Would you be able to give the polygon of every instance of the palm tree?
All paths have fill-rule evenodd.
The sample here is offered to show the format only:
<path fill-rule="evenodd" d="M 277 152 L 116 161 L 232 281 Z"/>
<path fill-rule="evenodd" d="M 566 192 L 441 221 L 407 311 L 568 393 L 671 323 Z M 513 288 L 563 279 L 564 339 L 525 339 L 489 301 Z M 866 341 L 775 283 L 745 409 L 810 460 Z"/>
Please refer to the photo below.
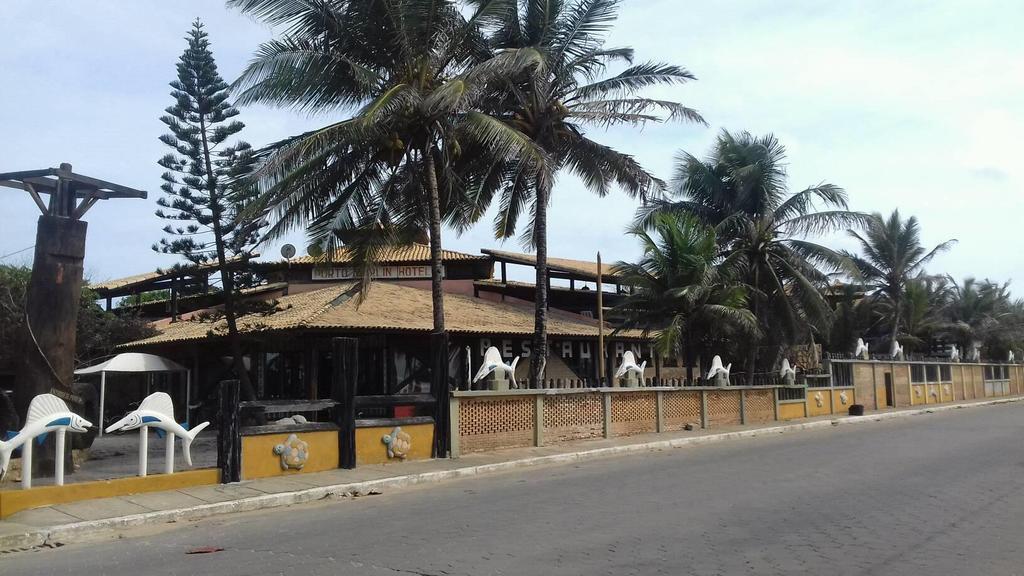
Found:
<path fill-rule="evenodd" d="M 734 331 L 744 333 L 757 332 L 757 321 L 746 306 L 746 293 L 743 287 L 724 276 L 720 269 L 719 249 L 714 231 L 691 217 L 672 213 L 656 215 L 649 231 L 645 226 L 635 225 L 627 232 L 640 240 L 643 250 L 642 258 L 636 263 L 617 262 L 611 270 L 634 290 L 612 313 L 623 321 L 617 329 L 640 329 L 647 333 L 654 333 L 655 346 L 662 356 L 674 355 L 686 361 L 688 380 L 693 381 L 694 354 L 698 337 L 715 339 Z"/>
<path fill-rule="evenodd" d="M 943 242 L 929 250 L 922 246 L 920 240 L 920 228 L 917 218 L 912 216 L 906 220 L 901 219 L 899 211 L 895 210 L 887 219 L 878 213 L 874 213 L 867 219 L 862 233 L 852 229 L 848 232 L 860 245 L 863 255 L 847 254 L 856 265 L 859 273 L 868 289 L 874 297 L 886 300 L 890 308 L 891 319 L 889 337 L 890 344 L 897 340 L 903 321 L 904 306 L 903 302 L 908 283 L 923 272 L 925 265 L 940 253 L 946 251 L 956 243 L 955 239 Z"/>
<path fill-rule="evenodd" d="M 828 272 L 852 271 L 852 264 L 846 256 L 825 246 L 806 240 L 807 236 L 823 234 L 861 222 L 865 215 L 848 210 L 846 193 L 838 186 L 824 183 L 791 194 L 786 187 L 785 149 L 772 134 L 756 137 L 746 132 L 735 135 L 722 130 L 708 159 L 702 160 L 686 152 L 679 154 L 671 188 L 677 197 L 654 202 L 639 212 L 638 221 L 649 226 L 656 215 L 668 212 L 689 214 L 715 229 L 729 269 L 728 274 L 748 285 L 750 309 L 759 322 L 759 332 L 780 345 L 826 333 L 832 311 L 821 291 L 829 282 Z M 751 378 L 757 361 L 760 337 L 754 336 L 749 343 L 746 371 Z"/>
<path fill-rule="evenodd" d="M 1008 284 L 1000 284 L 989 280 L 979 281 L 968 276 L 962 283 L 958 283 L 950 277 L 951 291 L 951 298 L 945 310 L 948 320 L 944 330 L 966 351 L 975 343 L 986 345 L 990 355 L 1011 349 L 1019 338 L 1024 318 L 1020 314 L 1020 310 L 1011 299 Z"/>
<path fill-rule="evenodd" d="M 604 41 L 618 15 L 619 0 L 578 0 L 573 3 L 505 0 L 505 9 L 492 28 L 491 43 L 499 50 L 532 49 L 540 54 L 544 62 L 537 74 L 516 76 L 495 101 L 496 111 L 514 128 L 528 135 L 545 151 L 549 162 L 546 173 L 555 174 L 565 169 L 578 176 L 589 190 L 604 197 L 615 184 L 631 196 L 645 199 L 660 192 L 663 184 L 643 169 L 633 157 L 590 139 L 585 132 L 588 127 L 640 126 L 653 121 L 678 120 L 705 123 L 698 113 L 676 102 L 639 97 L 638 93 L 648 86 L 680 84 L 695 79 L 691 73 L 678 66 L 649 62 L 634 64 L 631 48 L 605 48 Z M 536 249 L 535 332 L 533 350 L 547 350 L 547 214 L 553 179 L 530 178 L 531 162 L 494 166 L 511 177 L 500 195 L 500 208 L 495 220 L 495 236 L 502 239 L 514 235 L 524 208 L 532 203 L 532 218 L 524 234 L 524 243 Z M 546 355 L 532 354 L 530 368 L 531 383 L 541 379 Z M 615 76 L 602 76 L 608 65 L 627 64 L 626 68 Z M 487 2 L 476 0 L 470 3 L 481 6 Z"/>
<path fill-rule="evenodd" d="M 274 217 L 268 236 L 272 238 L 301 225 L 329 253 L 344 242 L 353 253 L 367 292 L 371 263 L 381 247 L 428 235 L 432 265 L 433 327 L 437 335 L 445 332 L 442 285 L 441 238 L 443 224 L 463 218 L 455 209 L 466 189 L 493 190 L 502 184 L 501 175 L 486 173 L 491 165 L 521 158 L 525 173 L 544 183 L 543 154 L 525 135 L 481 109 L 494 84 L 511 74 L 526 75 L 541 62 L 535 52 L 509 50 L 493 56 L 481 35 L 480 24 L 493 15 L 493 6 L 485 1 L 468 19 L 451 0 L 375 0 L 297 3 L 289 0 L 229 0 L 228 4 L 283 30 L 281 37 L 263 44 L 235 84 L 241 104 L 260 103 L 319 113 L 356 110 L 348 119 L 281 141 L 263 150 L 258 183 L 263 192 L 263 204 Z"/>
<path fill-rule="evenodd" d="M 903 328 L 899 334 L 900 341 L 911 349 L 927 351 L 934 338 L 939 335 L 945 323 L 945 313 L 950 300 L 951 290 L 944 277 L 921 275 L 910 280 L 905 287 L 903 298 Z M 882 308 L 884 316 L 889 320 L 893 316 L 888 306 L 883 304 Z"/>

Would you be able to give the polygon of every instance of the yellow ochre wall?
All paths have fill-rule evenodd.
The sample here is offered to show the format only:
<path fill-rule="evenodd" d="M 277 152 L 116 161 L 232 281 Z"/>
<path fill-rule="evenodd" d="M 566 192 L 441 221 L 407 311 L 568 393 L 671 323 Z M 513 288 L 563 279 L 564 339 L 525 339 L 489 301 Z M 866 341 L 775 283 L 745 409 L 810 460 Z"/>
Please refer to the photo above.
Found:
<path fill-rule="evenodd" d="M 115 497 L 141 493 L 171 490 L 219 483 L 220 473 L 218 469 L 199 469 L 179 472 L 172 474 L 157 474 L 144 477 L 128 477 L 102 481 L 76 482 L 60 486 L 40 486 L 25 490 L 10 490 L 0 491 L 0 519 L 26 509 L 91 499 Z"/>
<path fill-rule="evenodd" d="M 389 459 L 387 453 L 387 447 L 381 439 L 393 431 L 394 426 L 373 427 L 357 428 L 355 436 L 356 454 L 356 465 L 378 464 L 390 462 L 401 462 L 401 459 Z M 401 425 L 401 430 L 411 436 L 411 447 L 406 460 L 419 460 L 431 458 L 434 427 L 433 423 Z"/>
<path fill-rule="evenodd" d="M 806 415 L 806 404 L 803 402 L 789 402 L 785 403 L 780 403 L 778 409 L 778 420 L 790 420 L 804 418 Z"/>
<path fill-rule="evenodd" d="M 832 414 L 831 403 L 832 396 L 829 388 L 807 388 L 806 395 L 807 416 L 810 417 Z M 816 397 L 819 393 L 821 396 L 821 406 L 819 406 Z"/>
<path fill-rule="evenodd" d="M 339 468 L 338 431 L 334 430 L 321 431 L 293 432 L 247 436 L 242 436 L 242 480 L 322 471 Z M 308 443 L 309 453 L 308 460 L 301 470 L 294 469 L 282 470 L 280 456 L 274 453 L 274 446 L 283 443 L 293 433 L 301 440 Z"/>
<path fill-rule="evenodd" d="M 911 405 L 921 405 L 927 403 L 927 386 L 924 384 L 913 384 L 911 387 Z"/>
<path fill-rule="evenodd" d="M 851 388 L 841 388 L 837 389 L 832 389 L 832 405 L 835 414 L 847 414 L 849 407 L 857 402 L 855 389 Z M 841 395 L 845 392 L 846 398 L 846 404 L 842 403 Z"/>

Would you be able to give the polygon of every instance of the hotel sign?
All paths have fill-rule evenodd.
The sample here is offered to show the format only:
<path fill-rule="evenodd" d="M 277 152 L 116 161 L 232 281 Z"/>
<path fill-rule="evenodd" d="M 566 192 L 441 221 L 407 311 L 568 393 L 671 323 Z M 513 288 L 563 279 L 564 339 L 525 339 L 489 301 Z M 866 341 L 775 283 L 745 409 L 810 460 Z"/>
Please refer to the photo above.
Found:
<path fill-rule="evenodd" d="M 431 279 L 431 266 L 427 264 L 417 264 L 415 265 L 401 265 L 375 266 L 370 273 L 371 279 L 380 280 Z M 311 279 L 315 281 L 342 281 L 358 279 L 355 270 L 352 266 L 343 266 L 339 267 L 313 267 Z M 442 267 L 442 277 L 446 274 L 443 266 Z"/>

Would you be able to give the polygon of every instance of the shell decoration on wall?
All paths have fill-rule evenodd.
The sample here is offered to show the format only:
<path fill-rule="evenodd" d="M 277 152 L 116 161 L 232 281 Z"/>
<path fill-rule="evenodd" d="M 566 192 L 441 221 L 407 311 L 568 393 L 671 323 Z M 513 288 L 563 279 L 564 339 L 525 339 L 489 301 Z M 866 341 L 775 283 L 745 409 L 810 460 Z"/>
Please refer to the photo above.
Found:
<path fill-rule="evenodd" d="M 292 469 L 301 470 L 308 460 L 309 454 L 309 447 L 307 442 L 300 440 L 296 434 L 290 434 L 284 442 L 275 446 L 272 451 L 280 457 L 280 463 L 282 470 L 287 470 Z"/>
<path fill-rule="evenodd" d="M 949 384 L 945 384 L 944 386 L 943 384 L 943 390 L 945 394 L 950 395 L 951 393 L 951 388 Z"/>
<path fill-rule="evenodd" d="M 405 460 L 408 456 L 409 452 L 412 447 L 412 440 L 409 434 L 401 430 L 401 427 L 395 427 L 391 433 L 383 436 L 381 441 L 387 446 L 387 454 L 389 459 L 398 459 Z"/>
<path fill-rule="evenodd" d="M 814 397 L 817 407 L 823 407 L 823 398 L 821 393 L 817 392 Z"/>
<path fill-rule="evenodd" d="M 914 391 L 916 396 L 920 397 L 921 395 L 921 389 L 916 387 Z"/>
<path fill-rule="evenodd" d="M 848 401 L 848 399 L 847 395 L 845 391 L 843 391 L 839 394 L 839 398 L 842 405 L 846 405 Z"/>

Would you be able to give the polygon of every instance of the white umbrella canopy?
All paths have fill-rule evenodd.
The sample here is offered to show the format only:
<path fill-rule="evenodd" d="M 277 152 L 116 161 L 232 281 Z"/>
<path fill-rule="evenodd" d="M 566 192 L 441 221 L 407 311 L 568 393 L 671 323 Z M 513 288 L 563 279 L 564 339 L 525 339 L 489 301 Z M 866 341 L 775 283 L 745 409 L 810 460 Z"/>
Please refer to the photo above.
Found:
<path fill-rule="evenodd" d="M 141 353 L 122 353 L 96 365 L 74 371 L 75 375 L 83 375 L 100 374 L 101 378 L 100 387 L 99 424 L 99 435 L 103 436 L 104 426 L 106 373 L 153 373 L 184 372 L 186 376 L 186 407 L 191 401 L 190 373 L 187 368 L 171 360 L 151 354 Z"/>
<path fill-rule="evenodd" d="M 106 372 L 130 373 L 135 372 L 187 372 L 187 368 L 171 360 L 151 354 L 141 353 L 122 353 L 96 365 L 74 371 L 76 375 L 85 375 Z"/>

